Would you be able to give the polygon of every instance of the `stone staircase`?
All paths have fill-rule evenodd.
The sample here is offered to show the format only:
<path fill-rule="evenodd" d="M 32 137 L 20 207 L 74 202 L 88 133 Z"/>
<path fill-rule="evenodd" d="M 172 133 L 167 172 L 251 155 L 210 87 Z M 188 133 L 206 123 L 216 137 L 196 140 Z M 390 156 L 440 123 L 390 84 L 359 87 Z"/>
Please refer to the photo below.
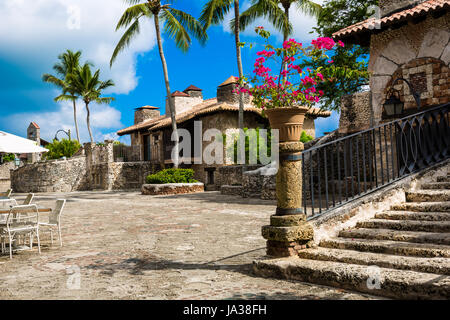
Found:
<path fill-rule="evenodd" d="M 319 247 L 300 251 L 299 257 L 275 260 L 270 263 L 263 261 L 255 262 L 254 267 L 256 272 L 263 275 L 334 286 L 381 296 L 404 299 L 450 299 L 450 173 L 443 177 L 439 177 L 436 182 L 423 184 L 420 191 L 406 192 L 406 203 L 392 206 L 390 211 L 380 212 L 373 219 L 358 223 L 354 229 L 342 230 L 337 237 L 321 241 Z"/>

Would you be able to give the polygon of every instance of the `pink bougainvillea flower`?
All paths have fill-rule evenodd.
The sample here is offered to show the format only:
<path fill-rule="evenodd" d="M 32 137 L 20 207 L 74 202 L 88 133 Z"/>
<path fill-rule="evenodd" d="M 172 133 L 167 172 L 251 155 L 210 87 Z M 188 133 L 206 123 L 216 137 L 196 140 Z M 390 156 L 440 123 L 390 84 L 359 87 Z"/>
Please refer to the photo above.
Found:
<path fill-rule="evenodd" d="M 346 45 L 340 40 L 339 39 L 338 44 L 339 46 L 343 47 Z"/>
<path fill-rule="evenodd" d="M 334 60 L 329 60 L 328 63 L 330 64 L 334 63 Z"/>

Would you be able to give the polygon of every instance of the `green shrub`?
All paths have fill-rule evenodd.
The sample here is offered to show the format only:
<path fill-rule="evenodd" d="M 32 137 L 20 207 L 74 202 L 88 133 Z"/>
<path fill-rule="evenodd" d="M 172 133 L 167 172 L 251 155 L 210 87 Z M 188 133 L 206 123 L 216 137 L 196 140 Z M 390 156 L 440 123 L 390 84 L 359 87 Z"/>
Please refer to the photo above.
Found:
<path fill-rule="evenodd" d="M 315 139 L 311 136 L 305 133 L 307 132 L 303 131 L 302 130 L 301 139 L 300 137 L 300 142 L 305 143 L 309 142 L 310 141 L 314 140 Z"/>
<path fill-rule="evenodd" d="M 69 158 L 73 156 L 81 147 L 80 143 L 78 141 L 74 140 L 62 139 L 61 141 L 55 140 L 50 144 L 45 147 L 50 151 L 44 154 L 43 158 L 47 160 L 59 159 L 63 157 Z"/>
<path fill-rule="evenodd" d="M 195 183 L 199 181 L 193 179 L 194 174 L 194 170 L 190 169 L 166 169 L 154 174 L 150 175 L 146 177 L 146 182 L 149 184 L 158 184 L 179 183 Z"/>
<path fill-rule="evenodd" d="M 2 162 L 5 163 L 10 162 L 15 160 L 15 154 L 5 154 L 1 156 Z"/>

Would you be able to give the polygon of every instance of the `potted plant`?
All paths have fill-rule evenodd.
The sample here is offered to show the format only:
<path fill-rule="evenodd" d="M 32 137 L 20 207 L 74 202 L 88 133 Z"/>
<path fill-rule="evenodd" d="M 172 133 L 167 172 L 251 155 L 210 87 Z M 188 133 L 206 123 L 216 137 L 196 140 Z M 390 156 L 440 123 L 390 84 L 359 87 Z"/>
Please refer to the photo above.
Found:
<path fill-rule="evenodd" d="M 304 119 L 308 109 L 319 102 L 324 93 L 316 88 L 319 83 L 325 81 L 320 69 L 312 70 L 302 70 L 299 64 L 306 59 L 322 59 L 327 56 L 325 51 L 344 45 L 340 40 L 337 44 L 332 38 L 320 38 L 313 40 L 311 46 L 306 47 L 293 39 L 286 40 L 281 48 L 276 48 L 267 42 L 271 34 L 262 27 L 256 27 L 255 32 L 266 40 L 265 50 L 257 52 L 258 57 L 254 65 L 254 77 L 250 80 L 253 85 L 250 89 L 242 84 L 246 79 L 242 79 L 239 91 L 248 93 L 253 96 L 253 104 L 262 109 L 268 118 L 272 129 L 278 129 L 280 142 L 300 141 Z M 277 75 L 270 74 L 273 70 L 269 68 L 271 62 L 279 66 L 280 70 Z"/>

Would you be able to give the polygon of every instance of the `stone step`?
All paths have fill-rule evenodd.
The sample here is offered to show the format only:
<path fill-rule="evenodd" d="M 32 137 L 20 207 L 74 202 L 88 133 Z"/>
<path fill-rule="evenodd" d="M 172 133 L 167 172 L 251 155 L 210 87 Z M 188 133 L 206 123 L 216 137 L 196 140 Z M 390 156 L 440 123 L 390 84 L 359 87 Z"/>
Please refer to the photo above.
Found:
<path fill-rule="evenodd" d="M 391 210 L 396 211 L 403 211 L 426 212 L 450 212 L 450 202 L 448 201 L 446 202 L 412 202 L 391 206 Z"/>
<path fill-rule="evenodd" d="M 299 257 L 305 259 L 340 262 L 354 264 L 372 266 L 370 265 L 375 265 L 379 267 L 396 269 L 401 270 L 408 270 L 422 272 L 450 275 L 450 258 L 423 258 L 403 256 L 399 256 L 386 254 L 367 252 L 361 252 L 352 250 L 332 249 L 321 247 L 318 248 L 299 251 Z"/>
<path fill-rule="evenodd" d="M 361 229 L 344 230 L 340 231 L 339 236 L 344 238 L 359 239 L 389 240 L 406 242 L 421 243 L 426 243 L 441 244 L 450 245 L 450 233 L 434 233 L 428 232 L 406 231 L 402 231 L 387 229 L 379 229 L 359 228 Z"/>
<path fill-rule="evenodd" d="M 412 220 L 433 221 L 450 221 L 450 213 L 444 212 L 418 212 L 396 211 L 384 211 L 386 212 L 379 213 L 375 215 L 376 219 L 399 220 Z"/>
<path fill-rule="evenodd" d="M 437 180 L 437 182 L 450 182 L 450 176 L 448 175 L 446 176 L 438 177 Z"/>
<path fill-rule="evenodd" d="M 406 192 L 406 200 L 409 202 L 439 202 L 450 201 L 450 190 L 420 190 L 422 191 Z"/>
<path fill-rule="evenodd" d="M 354 264 L 350 264 L 328 261 L 322 261 L 303 259 L 296 257 L 278 259 L 254 261 L 253 268 L 256 274 L 260 276 L 300 281 L 325 285 L 367 293 L 369 294 L 404 299 L 450 299 L 450 277 L 436 274 L 386 268 L 372 267 Z"/>
<path fill-rule="evenodd" d="M 359 228 L 384 229 L 407 231 L 432 232 L 450 232 L 450 221 L 424 221 L 402 220 L 373 219 L 357 223 L 356 227 Z"/>
<path fill-rule="evenodd" d="M 450 246 L 443 245 L 429 244 L 413 243 L 396 241 L 386 240 L 360 239 L 332 238 L 332 239 L 321 240 L 320 246 L 328 248 L 342 249 L 355 250 L 363 252 L 383 253 L 397 255 L 421 257 L 443 257 L 450 258 Z"/>
<path fill-rule="evenodd" d="M 429 190 L 450 190 L 450 182 L 438 182 L 434 183 L 430 183 L 422 184 L 421 187 L 422 189 Z"/>

